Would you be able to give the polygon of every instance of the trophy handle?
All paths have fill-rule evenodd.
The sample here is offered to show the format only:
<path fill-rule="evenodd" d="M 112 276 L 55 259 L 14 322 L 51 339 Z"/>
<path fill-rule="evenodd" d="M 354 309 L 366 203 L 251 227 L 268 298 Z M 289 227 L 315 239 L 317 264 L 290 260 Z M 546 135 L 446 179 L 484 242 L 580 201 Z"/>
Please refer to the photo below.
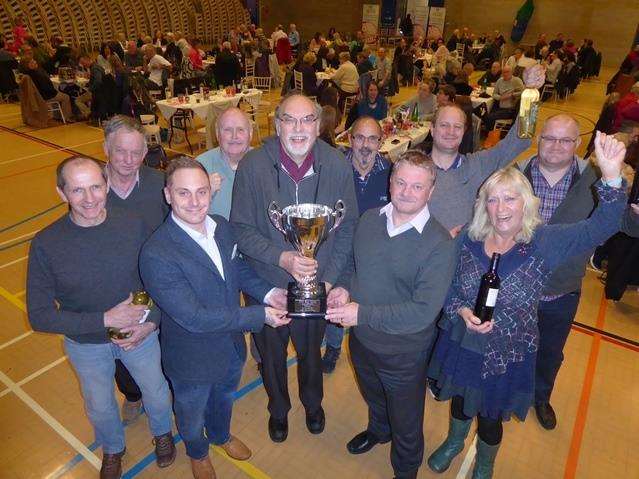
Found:
<path fill-rule="evenodd" d="M 283 214 L 279 208 L 275 201 L 270 203 L 267 211 L 270 220 L 274 227 L 283 234 L 287 237 L 287 234 L 282 224 L 282 220 Z"/>
<path fill-rule="evenodd" d="M 345 213 L 346 207 L 341 199 L 336 201 L 332 215 L 333 215 L 333 224 L 328 233 L 329 233 L 336 229 L 340 225 L 343 220 Z"/>

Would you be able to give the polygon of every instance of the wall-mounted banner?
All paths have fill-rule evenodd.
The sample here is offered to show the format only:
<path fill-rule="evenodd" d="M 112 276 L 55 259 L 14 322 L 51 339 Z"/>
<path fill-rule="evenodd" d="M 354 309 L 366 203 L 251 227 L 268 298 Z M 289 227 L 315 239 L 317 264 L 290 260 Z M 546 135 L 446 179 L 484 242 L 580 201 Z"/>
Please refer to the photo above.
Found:
<path fill-rule="evenodd" d="M 438 38 L 443 36 L 444 27 L 445 21 L 445 15 L 446 11 L 445 7 L 430 7 L 430 11 L 428 25 L 428 38 Z"/>
<path fill-rule="evenodd" d="M 362 27 L 362 31 L 364 35 L 366 44 L 376 43 L 378 39 L 379 15 L 379 4 L 363 4 Z"/>
<path fill-rule="evenodd" d="M 420 37 L 425 38 L 427 28 L 428 16 L 428 8 L 429 0 L 408 0 L 406 13 L 411 15 L 413 26 L 413 37 L 415 38 Z"/>

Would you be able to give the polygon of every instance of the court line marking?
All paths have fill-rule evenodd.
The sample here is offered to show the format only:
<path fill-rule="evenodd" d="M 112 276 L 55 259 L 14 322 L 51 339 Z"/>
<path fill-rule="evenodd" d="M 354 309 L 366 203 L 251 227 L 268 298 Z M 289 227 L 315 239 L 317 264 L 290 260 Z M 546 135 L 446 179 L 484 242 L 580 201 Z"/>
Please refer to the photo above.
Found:
<path fill-rule="evenodd" d="M 2 344 L 0 344 L 0 350 L 1 350 L 27 337 L 33 333 L 33 332 L 34 331 L 30 330 L 26 332 Z"/>
<path fill-rule="evenodd" d="M 10 244 L 18 240 L 32 236 L 33 236 L 41 230 L 39 229 L 34 231 L 33 231 L 5 241 L 0 243 L 0 247 Z"/>
<path fill-rule="evenodd" d="M 19 291 L 14 294 L 15 297 L 18 298 L 22 296 L 26 295 L 26 289 L 24 290 Z"/>
<path fill-rule="evenodd" d="M 465 456 L 459 471 L 457 475 L 456 474 L 456 479 L 465 479 L 470 471 L 470 468 L 476 456 L 477 434 L 475 433 L 472 440 L 470 447 Z"/>
<path fill-rule="evenodd" d="M 76 437 L 59 422 L 19 386 L 8 377 L 4 373 L 0 371 L 0 381 L 8 388 L 61 437 L 78 452 L 97 470 L 101 468 L 101 460 L 91 451 Z"/>
<path fill-rule="evenodd" d="M 51 211 L 56 209 L 61 206 L 66 204 L 65 202 L 61 202 L 56 204 L 51 207 L 27 217 L 13 224 L 0 229 L 0 233 L 3 233 L 14 228 L 34 219 L 44 215 Z"/>
<path fill-rule="evenodd" d="M 22 386 L 50 370 L 63 362 L 67 360 L 67 356 L 63 356 L 52 362 L 38 370 L 27 376 L 15 384 Z M 10 389 L 6 389 L 0 392 L 0 398 L 12 391 Z"/>
<path fill-rule="evenodd" d="M 0 269 L 3 269 L 7 267 L 11 266 L 27 259 L 29 255 L 25 255 L 25 256 L 18 258 L 2 265 L 0 265 Z"/>
<path fill-rule="evenodd" d="M 570 445 L 566 461 L 564 473 L 564 479 L 575 479 L 580 456 L 580 451 L 587 419 L 590 399 L 594 383 L 594 379 L 601 343 L 601 334 L 593 332 L 592 341 L 581 392 L 572 433 Z M 607 305 L 607 301 L 604 293 L 602 293 L 595 327 L 600 330 L 604 327 Z"/>
<path fill-rule="evenodd" d="M 58 152 L 62 152 L 66 153 L 66 150 L 104 141 L 103 139 L 95 140 L 65 147 L 54 148 L 46 146 L 49 148 L 51 148 L 51 150 L 13 159 L 0 162 L 0 166 L 20 161 Z"/>
<path fill-rule="evenodd" d="M 4 288 L 0 285 L 0 296 L 4 297 L 4 298 L 19 309 L 25 313 L 27 313 L 27 309 L 25 304 Z"/>

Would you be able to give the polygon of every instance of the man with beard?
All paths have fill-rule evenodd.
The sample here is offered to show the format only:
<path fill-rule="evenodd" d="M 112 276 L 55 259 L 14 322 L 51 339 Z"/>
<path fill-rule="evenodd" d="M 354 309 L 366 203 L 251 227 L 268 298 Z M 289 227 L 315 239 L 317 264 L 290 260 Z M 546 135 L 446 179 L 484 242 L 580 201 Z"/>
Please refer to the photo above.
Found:
<path fill-rule="evenodd" d="M 325 283 L 327 291 L 336 283 L 349 261 L 353 231 L 358 216 L 351 169 L 339 152 L 322 141 L 316 141 L 319 134 L 321 107 L 303 95 L 294 94 L 284 98 L 275 111 L 277 136 L 265 140 L 262 147 L 249 151 L 239 165 L 235 179 L 231 215 L 239 249 L 260 277 L 276 287 L 286 287 L 290 281 L 312 276 Z M 325 321 L 316 319 L 298 318 L 277 329 L 267 328 L 253 335 L 262 359 L 262 375 L 269 400 L 269 435 L 274 442 L 282 442 L 287 438 L 288 430 L 287 414 L 291 407 L 288 390 L 286 361 L 289 338 L 293 343 L 297 352 L 300 398 L 306 412 L 306 426 L 311 433 L 318 434 L 324 430 L 325 416 L 321 404 L 323 396 L 323 385 L 320 348 L 325 328 Z M 267 213 L 268 205 L 275 200 L 281 208 L 292 204 L 313 203 L 331 206 L 341 199 L 346 207 L 344 221 L 320 246 L 314 259 L 302 256 L 271 223 Z M 256 304 L 259 297 L 248 303 Z"/>
<path fill-rule="evenodd" d="M 350 140 L 351 148 L 345 152 L 345 156 L 352 166 L 356 196 L 360 216 L 369 209 L 380 207 L 388 203 L 389 176 L 391 168 L 391 163 L 379 153 L 383 133 L 380 124 L 372 117 L 365 116 L 357 119 L 354 123 L 350 133 Z M 344 329 L 340 325 L 332 324 L 326 324 L 326 347 L 322 362 L 322 369 L 324 373 L 331 373 L 335 369 L 336 363 L 340 355 Z"/>

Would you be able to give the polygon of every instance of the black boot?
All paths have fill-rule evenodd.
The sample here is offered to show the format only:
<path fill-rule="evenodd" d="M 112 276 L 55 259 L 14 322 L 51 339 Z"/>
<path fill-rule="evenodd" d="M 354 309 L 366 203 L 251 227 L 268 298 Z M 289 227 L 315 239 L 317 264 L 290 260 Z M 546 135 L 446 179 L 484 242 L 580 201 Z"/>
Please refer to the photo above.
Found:
<path fill-rule="evenodd" d="M 326 346 L 326 350 L 322 359 L 322 369 L 323 373 L 328 374 L 332 373 L 336 367 L 336 363 L 340 355 L 341 349 L 339 348 L 334 348 L 330 346 Z"/>

